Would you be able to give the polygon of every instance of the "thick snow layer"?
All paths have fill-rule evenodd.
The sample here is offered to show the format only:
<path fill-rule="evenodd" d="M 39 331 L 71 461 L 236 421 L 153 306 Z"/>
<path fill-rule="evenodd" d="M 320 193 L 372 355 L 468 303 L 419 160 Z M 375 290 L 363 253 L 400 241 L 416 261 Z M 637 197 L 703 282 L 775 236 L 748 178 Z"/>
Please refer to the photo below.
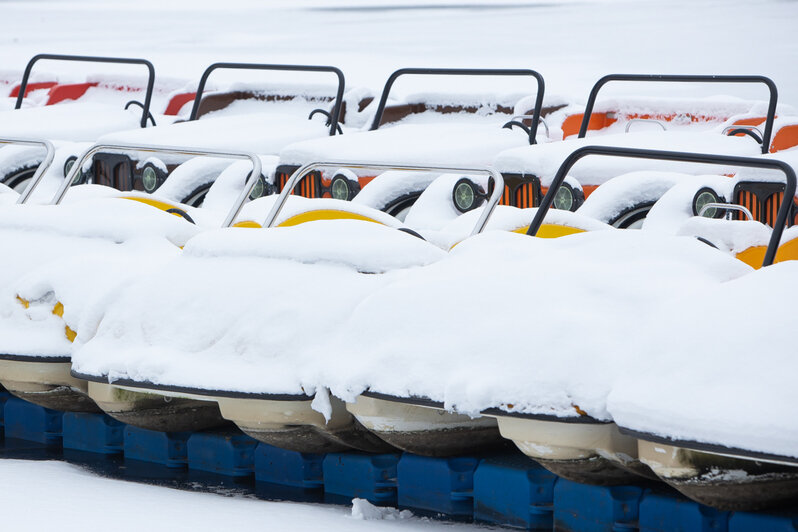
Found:
<path fill-rule="evenodd" d="M 140 117 L 135 108 L 124 110 L 121 104 L 116 106 L 88 103 L 65 103 L 57 105 L 16 110 L 0 113 L 0 137 L 16 137 L 39 138 L 79 141 L 92 141 L 104 134 L 114 131 L 126 130 L 138 128 L 140 124 Z"/>
<path fill-rule="evenodd" d="M 113 302 L 107 299 L 98 331 L 72 354 L 75 369 L 81 372 L 180 385 L 248 391 L 295 393 L 325 385 L 342 398 L 350 398 L 367 387 L 384 393 L 427 396 L 469 412 L 510 402 L 524 410 L 573 415 L 573 403 L 597 417 L 608 418 L 604 401 L 615 376 L 605 367 L 635 367 L 645 341 L 654 341 L 662 332 L 656 323 L 647 323 L 639 309 L 668 300 L 673 292 L 691 292 L 748 273 L 751 268 L 690 238 L 658 237 L 641 232 L 597 231 L 560 239 L 534 239 L 523 235 L 491 232 L 462 243 L 448 255 L 427 266 L 391 271 L 381 275 L 363 275 L 351 266 L 331 264 L 321 256 L 315 264 L 249 257 L 197 257 L 186 254 L 155 275 L 123 289 Z M 652 333 L 649 340 L 638 339 L 637 328 Z M 241 232 L 240 239 L 255 239 L 256 233 Z M 384 371 L 401 364 L 402 372 Z M 523 324 L 534 324 L 535 335 Z M 356 247 L 354 236 L 346 244 Z"/>
<path fill-rule="evenodd" d="M 280 151 L 281 163 L 299 165 L 315 161 L 334 162 L 346 162 L 397 163 L 408 165 L 426 165 L 466 167 L 487 165 L 497 153 L 515 147 L 528 145 L 528 138 L 522 131 L 502 129 L 500 124 L 485 125 L 462 123 L 450 124 L 425 123 L 421 124 L 405 124 L 373 131 L 351 133 L 344 135 L 293 144 Z"/>
<path fill-rule="evenodd" d="M 64 323 L 76 330 L 81 313 L 93 298 L 101 296 L 129 278 L 146 273 L 177 253 L 179 247 L 200 230 L 194 225 L 142 203 L 116 198 L 96 197 L 66 203 L 60 206 L 9 205 L 0 210 L 0 236 L 5 258 L 0 267 L 0 352 L 33 355 L 65 355 L 70 351 L 64 333 Z M 104 187 L 82 186 L 72 190 L 76 197 L 95 195 L 95 189 L 105 192 Z M 55 317 L 51 312 L 58 301 L 64 305 L 64 322 Z M 27 310 L 17 301 L 17 295 L 32 303 Z"/>
<path fill-rule="evenodd" d="M 262 113 L 214 117 L 210 115 L 199 120 L 109 134 L 100 138 L 99 142 L 131 144 L 178 146 L 190 148 L 246 150 L 250 150 L 260 154 L 275 154 L 285 146 L 294 142 L 328 135 L 329 130 L 321 116 L 309 121 L 302 115 Z"/>
<path fill-rule="evenodd" d="M 505 151 L 494 158 L 493 165 L 503 173 L 520 173 L 540 176 L 543 186 L 548 186 L 564 160 L 576 149 L 585 146 L 607 146 L 743 156 L 761 156 L 761 147 L 751 138 L 729 137 L 718 134 L 703 132 L 646 131 L 637 133 L 598 136 L 523 147 Z M 646 170 L 699 173 L 714 172 L 725 173 L 723 167 L 657 160 L 633 159 L 600 155 L 588 155 L 576 163 L 569 173 L 583 185 L 599 185 L 611 178 L 631 171 Z"/>
<path fill-rule="evenodd" d="M 659 321 L 677 334 L 663 334 L 644 351 L 647 370 L 619 375 L 608 401 L 608 406 L 616 422 L 622 426 L 663 436 L 718 444 L 797 457 L 798 428 L 792 408 L 798 399 L 798 394 L 790 378 L 794 356 L 794 331 L 790 320 L 792 303 L 798 295 L 795 280 L 798 275 L 798 263 L 793 261 L 775 265 L 728 282 L 703 286 L 701 292 L 680 291 L 669 306 L 651 306 L 648 311 L 650 321 Z"/>
<path fill-rule="evenodd" d="M 474 531 L 474 525 L 443 522 L 414 517 L 409 512 L 386 508 L 378 508 L 356 498 L 351 509 L 342 507 L 266 501 L 244 497 L 185 491 L 100 477 L 74 465 L 56 461 L 28 461 L 5 459 L 0 462 L 0 476 L 15 488 L 5 495 L 3 515 L 5 526 L 11 529 L 44 529 L 53 527 L 53 516 L 57 515 L 58 530 L 65 532 L 83 532 L 94 523 L 108 525 L 121 532 L 146 530 L 154 532 L 188 529 L 198 531 L 245 529 L 289 530 L 293 532 L 343 531 L 438 531 L 457 532 Z M 41 511 L 44 500 L 48 511 Z M 91 503 L 90 516 L 85 506 Z"/>
<path fill-rule="evenodd" d="M 444 257 L 443 251 L 417 237 L 380 224 L 346 220 L 334 220 L 304 224 L 293 227 L 279 227 L 269 231 L 232 228 L 207 232 L 191 240 L 184 249 L 184 255 L 194 257 L 242 257 L 290 260 L 306 264 L 328 263 L 343 265 L 365 273 L 383 273 L 387 271 L 429 264 Z"/>
<path fill-rule="evenodd" d="M 96 198 L 57 206 L 45 205 L 12 205 L 0 210 L 0 229 L 19 231 L 21 236 L 31 232 L 40 232 L 68 237 L 99 238 L 115 242 L 120 242 L 137 237 L 156 236 L 163 237 L 177 245 L 182 245 L 192 236 L 198 232 L 197 227 L 176 216 L 169 214 L 137 201 L 113 198 Z"/>

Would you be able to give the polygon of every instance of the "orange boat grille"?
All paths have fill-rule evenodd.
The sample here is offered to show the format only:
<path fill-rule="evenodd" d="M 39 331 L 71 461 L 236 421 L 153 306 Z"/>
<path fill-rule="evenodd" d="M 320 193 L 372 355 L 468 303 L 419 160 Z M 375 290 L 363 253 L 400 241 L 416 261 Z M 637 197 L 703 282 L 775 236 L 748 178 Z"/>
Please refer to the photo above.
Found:
<path fill-rule="evenodd" d="M 538 179 L 533 176 L 522 176 L 518 174 L 503 174 L 505 181 L 504 192 L 499 203 L 502 205 L 519 207 L 520 208 L 529 208 L 537 206 L 540 200 L 540 187 Z"/>
<path fill-rule="evenodd" d="M 736 203 L 748 209 L 751 213 L 754 219 L 772 227 L 777 219 L 778 211 L 784 199 L 784 185 L 777 183 L 755 182 L 742 182 L 735 185 L 734 198 Z M 797 212 L 793 208 L 793 212 L 787 221 L 789 227 L 795 224 Z M 744 214 L 739 212 L 734 214 L 737 220 L 745 219 Z"/>
<path fill-rule="evenodd" d="M 304 176 L 295 187 L 291 194 L 298 194 L 304 197 L 311 198 L 321 198 L 324 192 L 321 182 L 321 173 L 317 171 L 312 171 Z M 297 168 L 286 167 L 277 168 L 275 180 L 281 192 L 296 169 Z"/>
<path fill-rule="evenodd" d="M 519 186 L 515 191 L 516 199 L 515 203 L 518 208 L 530 208 L 536 206 L 534 184 L 530 182 L 531 183 L 525 183 Z"/>

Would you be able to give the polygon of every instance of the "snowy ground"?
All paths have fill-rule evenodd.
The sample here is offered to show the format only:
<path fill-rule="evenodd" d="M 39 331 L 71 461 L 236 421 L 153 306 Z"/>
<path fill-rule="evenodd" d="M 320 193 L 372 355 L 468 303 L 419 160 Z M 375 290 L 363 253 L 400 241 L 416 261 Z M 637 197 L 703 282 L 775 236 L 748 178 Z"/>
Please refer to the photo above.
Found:
<path fill-rule="evenodd" d="M 343 531 L 401 531 L 457 532 L 489 528 L 463 524 L 445 523 L 411 516 L 406 512 L 378 508 L 358 499 L 353 508 L 265 501 L 240 497 L 224 497 L 214 494 L 187 492 L 161 487 L 120 481 L 98 477 L 74 465 L 52 461 L 0 460 L 0 476 L 5 487 L 0 505 L 4 530 L 41 530 L 55 527 L 62 532 L 95 530 L 100 522 L 118 531 L 229 530 L 238 529 L 242 530 Z"/>
<path fill-rule="evenodd" d="M 545 76 L 548 93 L 586 98 L 590 87 L 599 77 L 612 72 L 732 74 L 762 74 L 774 77 L 784 103 L 798 103 L 798 72 L 793 66 L 798 44 L 793 34 L 798 3 L 775 0 L 633 0 L 502 0 L 495 2 L 436 0 L 357 0 L 320 1 L 194 0 L 117 2 L 53 1 L 0 2 L 0 70 L 21 70 L 34 53 L 51 52 L 144 57 L 153 60 L 158 75 L 197 79 L 206 65 L 219 60 L 282 63 L 332 64 L 344 69 L 349 86 L 363 85 L 379 89 L 390 71 L 408 66 L 450 66 L 535 68 Z M 765 99 L 763 87 L 745 93 L 730 87 L 730 94 Z M 674 94 L 680 89 L 670 86 L 656 94 Z"/>

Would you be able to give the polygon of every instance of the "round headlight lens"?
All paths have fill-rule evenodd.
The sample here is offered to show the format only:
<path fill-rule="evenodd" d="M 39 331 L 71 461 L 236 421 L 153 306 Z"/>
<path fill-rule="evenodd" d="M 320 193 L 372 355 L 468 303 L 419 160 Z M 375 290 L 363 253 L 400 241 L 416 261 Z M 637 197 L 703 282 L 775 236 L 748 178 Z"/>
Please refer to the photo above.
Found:
<path fill-rule="evenodd" d="M 252 200 L 262 197 L 264 195 L 265 185 L 262 175 L 257 181 L 250 193 L 249 198 Z"/>
<path fill-rule="evenodd" d="M 475 208 L 477 201 L 477 193 L 476 186 L 473 182 L 466 178 L 462 178 L 456 183 L 453 192 L 453 202 L 458 211 L 464 213 Z"/>
<path fill-rule="evenodd" d="M 152 166 L 146 166 L 142 173 L 142 183 L 144 188 L 146 192 L 151 193 L 157 189 L 158 185 L 158 179 L 157 174 L 155 170 Z"/>
<path fill-rule="evenodd" d="M 574 204 L 574 193 L 572 188 L 568 184 L 563 184 L 556 193 L 553 200 L 554 208 L 561 210 L 571 210 Z"/>
<path fill-rule="evenodd" d="M 693 214 L 697 216 L 700 215 L 709 218 L 716 218 L 721 212 L 720 210 L 714 207 L 709 207 L 701 214 L 706 205 L 713 203 L 719 203 L 722 201 L 713 190 L 705 187 L 699 190 L 694 197 L 693 204 Z"/>
<path fill-rule="evenodd" d="M 348 184 L 347 179 L 342 176 L 336 176 L 332 181 L 330 191 L 331 195 L 334 199 L 343 200 L 350 200 L 350 188 Z"/>

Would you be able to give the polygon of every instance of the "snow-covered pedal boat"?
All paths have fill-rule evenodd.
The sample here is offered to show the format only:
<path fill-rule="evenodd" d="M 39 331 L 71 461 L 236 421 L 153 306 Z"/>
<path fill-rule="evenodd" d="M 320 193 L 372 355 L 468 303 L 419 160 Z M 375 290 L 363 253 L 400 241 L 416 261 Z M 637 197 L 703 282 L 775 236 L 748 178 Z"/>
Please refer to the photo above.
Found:
<path fill-rule="evenodd" d="M 99 142 L 115 144 L 190 146 L 200 149 L 246 150 L 263 155 L 275 155 L 286 146 L 299 141 L 336 135 L 341 129 L 342 120 L 348 108 L 357 108 L 357 102 L 345 102 L 345 78 L 340 69 L 331 66 L 245 63 L 213 63 L 203 72 L 194 96 L 193 108 L 186 121 L 138 130 L 122 131 L 100 137 Z M 90 175 L 82 179 L 122 190 L 136 190 L 152 193 L 160 189 L 170 175 L 186 159 L 179 156 L 154 155 L 141 160 L 136 153 L 99 153 L 95 156 Z M 220 70 L 298 73 L 332 77 L 336 80 L 333 97 L 329 95 L 330 88 L 323 86 L 295 86 L 285 83 L 272 83 L 257 87 L 246 85 L 246 91 L 234 84 L 231 90 L 206 92 L 206 85 L 211 74 Z M 177 179 L 171 179 L 169 189 L 160 192 L 179 202 L 194 206 L 200 205 L 219 172 L 218 168 L 208 167 L 204 171 L 198 167 L 192 176 L 185 173 L 177 184 Z M 279 191 L 276 187 L 271 169 L 253 193 L 253 198 Z M 355 118 L 356 109 L 350 109 L 348 114 Z M 329 111 L 319 107 L 330 105 Z"/>
<path fill-rule="evenodd" d="M 70 354 L 82 308 L 94 297 L 111 290 L 135 276 L 168 263 L 190 237 L 203 229 L 230 223 L 237 213 L 215 214 L 136 192 L 122 192 L 95 185 L 71 185 L 80 168 L 74 165 L 60 183 L 51 205 L 11 205 L 3 207 L 0 237 L 14 258 L 4 264 L 3 338 L 0 356 L 0 383 L 13 394 L 37 404 L 58 410 L 97 411 L 95 403 L 89 400 L 87 383 L 71 376 Z M 191 419 L 185 427 L 200 428 L 204 424 L 222 422 L 215 404 L 182 404 L 178 402 L 167 407 Z M 256 176 L 261 173 L 261 159 L 254 155 L 238 152 L 180 149 L 179 153 L 187 155 L 249 160 Z M 99 150 L 128 152 L 149 147 L 97 145 L 86 152 L 78 162 L 81 166 Z M 258 177 L 251 177 L 239 193 L 243 201 L 258 182 Z M 178 153 L 178 150 L 157 149 L 150 152 Z M 205 422 L 195 422 L 194 418 L 205 418 Z"/>
<path fill-rule="evenodd" d="M 150 110 L 153 105 L 155 85 L 155 74 L 153 65 L 145 59 L 64 55 L 56 54 L 40 54 L 33 57 L 28 63 L 18 89 L 14 109 L 0 111 L 0 137 L 47 139 L 52 141 L 93 142 L 102 135 L 116 131 L 144 128 L 155 120 Z M 145 67 L 148 73 L 146 84 L 140 88 L 130 86 L 126 83 L 92 81 L 83 83 L 63 84 L 51 83 L 39 84 L 30 82 L 31 71 L 38 61 L 48 61 L 130 65 Z M 41 150 L 34 147 L 8 146 L 0 150 L 0 182 L 20 192 L 24 190 L 39 165 L 45 159 Z M 38 88 L 43 85 L 48 87 L 48 99 L 44 106 L 22 107 L 23 99 L 31 88 Z M 125 104 L 107 102 L 122 99 L 124 91 L 141 95 L 142 101 L 131 100 Z M 158 121 L 162 123 L 174 120 L 173 116 L 158 114 Z M 77 155 L 73 154 L 72 159 L 65 164 L 66 170 Z"/>
<path fill-rule="evenodd" d="M 678 442 L 662 436 L 664 429 L 648 417 L 656 407 L 642 405 L 624 407 L 626 411 L 640 410 L 646 413 L 645 422 L 637 413 L 636 420 L 648 428 L 649 433 L 626 426 L 620 428 L 613 420 L 590 417 L 575 404 L 572 416 L 559 418 L 547 414 L 514 411 L 512 403 L 485 412 L 497 418 L 502 435 L 513 441 L 526 454 L 559 475 L 576 481 L 599 484 L 619 483 L 634 480 L 624 471 L 650 478 L 655 475 L 699 502 L 723 509 L 756 509 L 795 500 L 798 474 L 794 457 L 730 449 L 696 442 Z M 793 224 L 794 202 L 782 200 L 795 197 L 795 173 L 790 165 L 769 156 L 747 157 L 645 150 L 600 146 L 586 146 L 575 151 L 563 164 L 552 181 L 551 187 L 528 230 L 532 236 L 538 231 L 555 196 L 571 168 L 579 160 L 590 155 L 709 164 L 724 168 L 737 167 L 774 170 L 786 177 L 786 183 L 764 180 L 754 181 L 760 186 L 771 185 L 780 189 L 770 231 L 759 221 L 736 221 L 715 216 L 715 212 L 739 212 L 741 206 L 719 200 L 707 201 L 698 192 L 677 212 L 691 210 L 698 221 L 704 220 L 710 224 L 695 224 L 689 219 L 684 224 L 687 228 L 677 234 L 695 237 L 722 252 L 728 252 L 747 263 L 758 260 L 752 267 L 765 267 L 777 262 L 798 259 L 798 236 L 793 230 L 785 235 L 785 226 Z M 730 231 L 743 234 L 737 241 L 746 243 L 745 250 L 728 244 Z M 668 203 L 664 208 L 674 209 L 675 203 L 665 194 L 660 201 Z M 735 178 L 717 177 L 732 188 Z M 719 233 L 716 226 L 724 223 L 729 231 Z M 758 224 L 763 231 L 753 231 L 746 224 Z M 664 426 L 673 425 L 674 421 L 662 418 Z M 751 184 L 747 180 L 739 179 L 736 184 Z M 751 239 L 752 234 L 760 235 L 759 240 Z M 652 214 L 661 206 L 655 203 Z"/>
<path fill-rule="evenodd" d="M 576 135 L 579 123 L 578 137 L 550 143 L 545 142 L 502 151 L 491 163 L 501 173 L 506 183 L 500 204 L 525 208 L 539 205 L 560 165 L 576 148 L 591 144 L 622 145 L 650 148 L 717 151 L 739 155 L 755 155 L 770 145 L 777 102 L 775 86 L 769 79 L 758 76 L 701 76 L 611 75 L 600 79 L 593 88 L 583 113 L 575 113 L 573 105 L 557 109 L 547 116 L 549 130 L 561 129 L 564 136 Z M 347 404 L 347 408 L 368 428 L 400 448 L 419 454 L 442 455 L 455 454 L 480 447 L 480 437 L 492 423 L 491 419 L 459 414 L 426 397 L 403 397 L 369 391 Z M 557 237 L 599 228 L 604 222 L 619 227 L 637 227 L 656 200 L 674 183 L 669 176 L 650 171 L 643 190 L 638 182 L 620 192 L 604 194 L 585 203 L 586 198 L 603 183 L 623 171 L 623 166 L 594 164 L 581 170 L 576 179 L 569 177 L 554 196 L 553 205 L 560 211 L 577 211 L 585 204 L 587 217 L 599 219 L 594 225 L 584 218 L 560 213 L 556 222 L 542 225 L 537 236 Z M 757 104 L 738 102 L 707 107 L 707 101 L 685 102 L 652 101 L 614 102 L 593 113 L 600 87 L 611 81 L 743 83 L 763 84 L 771 90 L 765 117 L 753 112 Z M 635 477 L 630 472 L 653 476 L 646 467 L 631 459 L 624 463 L 627 471 L 612 466 L 592 452 L 566 451 L 563 444 L 559 465 L 551 464 L 552 469 L 566 477 L 603 483 L 619 483 Z M 589 429 L 590 438 L 608 448 L 615 448 L 618 455 L 635 456 L 636 442 L 620 435 L 616 426 L 597 420 Z M 648 122 L 678 124 L 677 131 L 664 131 L 667 127 L 655 131 L 629 132 L 629 127 L 639 121 Z M 765 125 L 764 142 L 721 134 L 722 130 L 735 135 L 748 131 L 749 124 Z M 581 427 L 555 424 L 560 438 L 567 441 L 586 437 Z M 630 206 L 620 205 L 631 195 L 629 189 L 634 189 L 638 202 Z M 524 233 L 526 227 L 509 225 L 500 229 Z M 417 148 L 403 156 L 411 160 L 424 150 Z M 584 138 L 589 130 L 598 130 L 602 133 L 596 137 Z M 509 430 L 512 421 L 505 419 L 505 431 Z M 358 148 L 353 146 L 343 149 L 347 154 Z M 286 150 L 292 153 L 300 150 L 293 145 Z M 793 135 L 791 127 L 785 130 L 786 135 Z M 573 462 L 578 456 L 586 461 Z M 336 139 L 340 146 L 345 139 Z"/>
<path fill-rule="evenodd" d="M 407 165 L 486 166 L 497 153 L 510 148 L 549 141 L 546 136 L 538 134 L 542 116 L 564 106 L 559 102 L 544 101 L 544 80 L 538 72 L 528 69 L 482 69 L 402 68 L 390 75 L 378 100 L 374 100 L 363 110 L 364 114 L 371 113 L 372 118 L 367 130 L 351 131 L 345 135 L 290 144 L 280 152 L 280 163 L 277 169 L 276 182 L 281 189 L 293 172 L 301 166 L 316 161 L 356 161 L 376 164 L 390 162 Z M 513 79 L 530 79 L 535 85 L 534 97 L 516 91 L 508 95 L 496 88 L 498 96 L 428 93 L 410 94 L 396 100 L 390 95 L 395 83 L 400 77 L 424 77 L 445 76 L 459 78 L 479 77 L 495 79 L 504 84 Z M 325 169 L 305 176 L 299 183 L 299 193 L 306 197 L 331 197 L 344 200 L 354 199 L 362 188 L 375 177 L 373 172 L 358 169 L 342 175 Z M 356 199 L 401 218 L 425 189 L 430 180 L 418 179 L 413 182 L 400 182 L 392 194 Z M 518 203 L 524 204 L 530 192 L 518 193 Z M 509 124 L 518 124 L 523 130 L 513 130 Z"/>
<path fill-rule="evenodd" d="M 218 404 L 223 416 L 260 441 L 301 452 L 330 452 L 352 448 L 375 452 L 393 449 L 391 445 L 365 428 L 348 410 L 344 402 L 321 389 L 310 394 L 293 385 L 264 382 L 259 387 L 272 387 L 273 392 L 245 392 L 232 383 L 227 386 L 190 386 L 179 378 L 166 382 L 141 381 L 129 376 L 115 376 L 109 384 L 109 374 L 98 373 L 95 358 L 83 359 L 84 353 L 94 350 L 89 341 L 79 352 L 74 362 L 73 375 L 89 381 L 89 394 L 112 415 L 105 398 L 129 394 L 160 394 L 166 397 L 204 399 Z M 283 241 L 286 228 L 337 226 L 341 221 L 352 224 L 352 251 L 339 250 L 333 242 L 320 248 L 316 246 L 300 252 L 297 258 L 301 262 L 313 257 L 323 265 L 328 260 L 356 266 L 356 277 L 362 278 L 362 273 L 382 273 L 385 268 L 399 269 L 423 265 L 445 254 L 439 248 L 421 239 L 417 233 L 397 219 L 372 207 L 335 199 L 304 200 L 289 194 L 307 171 L 330 167 L 340 169 L 348 165 L 340 163 L 311 164 L 297 170 L 278 197 L 262 198 L 246 205 L 242 218 L 254 218 L 263 206 L 271 206 L 264 222 L 237 224 L 241 226 L 263 225 L 264 229 L 233 228 L 234 233 L 216 235 L 216 241 L 224 248 L 228 247 L 221 238 L 229 239 L 233 250 L 251 238 L 255 256 L 286 253 L 279 244 L 272 252 L 260 240 L 277 238 L 278 243 Z M 383 178 L 402 179 L 400 172 L 421 173 L 451 173 L 457 176 L 489 176 L 501 185 L 501 176 L 488 170 L 440 167 L 355 164 L 358 168 L 380 172 Z M 472 227 L 467 227 L 464 235 L 481 233 L 501 194 L 502 186 L 492 186 L 491 192 Z M 499 438 L 495 423 L 490 420 L 470 424 L 476 439 L 484 431 L 486 440 L 495 443 Z M 313 297 L 325 293 L 312 278 L 296 288 Z M 113 366 L 125 358 L 125 353 L 102 349 Z M 288 300 L 275 296 L 273 313 L 286 316 L 283 306 Z M 242 376 L 238 363 L 228 366 L 229 377 Z M 228 364 L 221 360 L 197 367 L 204 375 L 216 363 Z M 164 360 L 171 364 L 180 364 L 181 357 L 176 353 Z M 438 420 L 456 416 L 427 410 Z M 309 299 L 308 304 L 323 310 L 325 305 Z M 196 241 L 184 253 L 192 253 L 201 243 Z M 451 183 L 443 197 L 451 203 Z M 454 218 L 461 214 L 450 206 Z M 203 315 L 214 310 L 209 308 L 202 311 Z M 279 339 L 286 332 L 273 335 Z M 420 447 L 428 444 L 419 440 Z"/>

